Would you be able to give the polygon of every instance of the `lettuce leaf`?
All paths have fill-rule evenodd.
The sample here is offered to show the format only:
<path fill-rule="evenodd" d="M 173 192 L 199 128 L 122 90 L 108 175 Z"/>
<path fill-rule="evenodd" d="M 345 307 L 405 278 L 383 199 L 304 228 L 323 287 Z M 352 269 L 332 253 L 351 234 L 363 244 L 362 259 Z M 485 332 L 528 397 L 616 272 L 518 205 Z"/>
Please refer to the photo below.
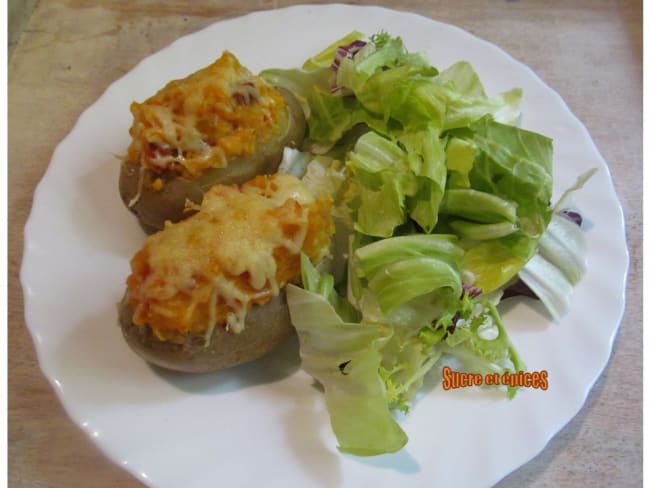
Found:
<path fill-rule="evenodd" d="M 398 226 L 405 223 L 409 217 L 427 232 L 431 232 L 437 223 L 439 205 L 443 197 L 446 172 L 442 143 L 434 130 L 406 134 L 394 141 L 373 132 L 368 132 L 359 138 L 353 150 L 349 155 L 347 165 L 350 171 L 350 177 L 356 181 L 355 189 L 348 194 L 347 204 L 358 212 L 354 226 L 356 230 L 365 234 L 380 237 L 391 237 Z"/>
<path fill-rule="evenodd" d="M 520 116 L 521 89 L 516 88 L 489 96 L 471 65 L 463 60 L 439 72 L 421 54 L 409 52 L 400 38 L 381 33 L 368 38 L 354 31 L 311 58 L 298 70 L 267 70 L 264 74 L 272 83 L 292 88 L 306 106 L 308 130 L 306 147 L 319 155 L 308 162 L 302 156 L 284 165 L 301 171 L 310 188 L 330 193 L 335 202 L 334 215 L 343 226 L 347 269 L 335 277 L 318 269 L 302 256 L 302 288 L 292 284 L 286 289 L 290 312 L 298 334 L 303 368 L 323 385 L 330 418 L 341 451 L 358 455 L 374 455 L 399 450 L 408 439 L 393 417 L 394 409 L 407 411 L 426 374 L 451 355 L 472 373 L 516 372 L 526 368 L 507 334 L 496 307 L 503 286 L 525 267 L 530 274 L 539 258 L 556 266 L 569 266 L 569 275 L 563 275 L 569 285 L 581 276 L 574 254 L 558 247 L 556 237 L 547 231 L 553 212 L 551 205 L 553 144 L 549 138 L 514 126 Z M 539 281 L 541 289 L 552 289 L 552 282 Z"/>
<path fill-rule="evenodd" d="M 396 284 L 408 291 L 389 296 L 371 286 L 363 289 L 358 305 L 338 294 L 331 276 L 318 271 L 306 257 L 302 257 L 302 288 L 295 285 L 287 286 L 287 297 L 291 317 L 299 337 L 302 368 L 322 384 L 332 427 L 342 452 L 365 456 L 394 452 L 406 445 L 407 437 L 391 413 L 396 409 L 407 411 L 425 376 L 438 362 L 443 355 L 453 355 L 478 372 L 500 372 L 524 367 L 509 339 L 494 307 L 487 301 L 475 301 L 461 291 L 459 266 L 462 253 L 453 236 L 417 235 L 384 239 L 360 246 L 351 260 L 354 274 L 361 280 L 370 281 L 387 275 L 387 271 L 415 260 L 418 266 L 407 266 L 413 278 L 386 282 L 390 289 Z M 447 265 L 444 271 L 438 270 L 434 277 L 422 262 L 426 260 Z M 497 332 L 484 331 L 488 316 Z M 452 317 L 461 317 L 468 325 L 464 326 Z M 450 276 L 449 282 L 440 277 Z M 392 301 L 399 296 L 397 304 Z"/>
<path fill-rule="evenodd" d="M 446 340 L 441 346 L 442 353 L 451 355 L 461 362 L 467 371 L 484 375 L 492 373 L 517 372 L 526 370 L 526 366 L 513 345 L 498 312 L 493 304 L 488 301 L 479 300 L 465 320 L 465 324 L 462 328 L 456 325 L 453 333 L 449 334 Z M 508 394 L 511 399 L 514 395 L 517 388 L 509 387 Z"/>
<path fill-rule="evenodd" d="M 553 148 L 551 139 L 539 134 L 497 122 L 488 117 L 484 117 L 452 137 L 458 137 L 455 167 L 459 179 L 469 182 L 470 189 L 447 189 L 441 211 L 465 217 L 467 221 L 500 225 L 488 228 L 460 222 L 451 225 L 451 229 L 464 239 L 461 245 L 466 249 L 463 267 L 475 275 L 477 287 L 489 292 L 504 286 L 535 254 L 538 242 L 549 223 L 553 212 L 550 204 L 552 193 L 552 164 Z M 474 205 L 458 195 L 483 203 Z M 516 208 L 516 219 L 511 213 Z"/>
<path fill-rule="evenodd" d="M 587 246 L 585 234 L 580 227 L 560 214 L 554 214 L 548 227 L 540 240 L 537 252 L 519 273 L 519 277 L 535 294 L 542 302 L 551 315 L 552 319 L 558 320 L 568 312 L 571 297 L 574 289 L 586 272 L 587 262 Z"/>
<path fill-rule="evenodd" d="M 552 193 L 552 161 L 553 151 L 552 140 L 542 135 L 512 126 L 499 123 L 485 117 L 470 126 L 472 132 L 471 141 L 477 150 L 477 155 L 469 175 L 472 188 L 491 193 L 502 198 L 516 203 L 519 225 L 523 232 L 532 237 L 540 237 L 550 220 L 553 211 L 550 205 Z"/>
<path fill-rule="evenodd" d="M 444 126 L 445 130 L 461 127 L 465 127 L 489 114 L 493 120 L 506 124 L 514 124 L 520 116 L 519 106 L 522 95 L 521 89 L 516 88 L 490 98 L 486 95 L 482 84 L 478 75 L 467 61 L 459 61 L 440 73 L 438 80 L 444 88 L 447 103 L 447 107 Z"/>
<path fill-rule="evenodd" d="M 365 456 L 397 451 L 407 443 L 407 437 L 391 414 L 383 381 L 379 374 L 382 357 L 380 351 L 390 338 L 392 331 L 383 325 L 354 321 L 352 309 L 348 302 L 336 294 L 331 276 L 317 271 L 303 254 L 302 261 L 303 288 L 293 285 L 287 286 L 287 297 L 292 321 L 297 331 L 300 342 L 300 352 L 303 369 L 323 385 L 331 424 L 342 452 Z M 342 316 L 350 321 L 343 321 Z"/>
<path fill-rule="evenodd" d="M 357 40 L 365 39 L 365 34 L 358 31 L 352 31 L 350 33 L 335 41 L 321 51 L 304 62 L 302 69 L 306 71 L 311 71 L 323 68 L 330 68 L 336 56 L 337 49 L 342 46 L 348 45 Z"/>
<path fill-rule="evenodd" d="M 322 384 L 332 427 L 342 452 L 365 456 L 397 451 L 407 443 L 407 436 L 392 416 L 387 402 L 384 384 L 379 374 L 381 358 L 380 349 L 390 337 L 390 331 L 379 325 L 343 322 L 327 299 L 318 294 L 290 284 L 287 288 L 287 297 L 291 305 L 290 312 L 300 340 L 300 352 L 303 369 Z"/>

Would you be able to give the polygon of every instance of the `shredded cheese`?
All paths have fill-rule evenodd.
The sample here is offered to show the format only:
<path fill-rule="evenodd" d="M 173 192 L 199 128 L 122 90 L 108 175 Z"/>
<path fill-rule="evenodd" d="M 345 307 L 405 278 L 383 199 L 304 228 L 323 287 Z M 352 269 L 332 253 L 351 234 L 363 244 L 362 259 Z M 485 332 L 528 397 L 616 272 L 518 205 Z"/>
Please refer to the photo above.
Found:
<path fill-rule="evenodd" d="M 144 179 L 145 167 L 141 165 L 138 172 L 138 178 L 137 189 L 136 193 L 133 197 L 128 203 L 128 208 L 132 208 L 139 200 L 141 196 L 144 185 Z"/>
<path fill-rule="evenodd" d="M 226 51 L 219 59 L 209 66 L 181 80 L 173 80 L 153 96 L 141 103 L 134 102 L 131 106 L 133 122 L 130 132 L 133 139 L 128 151 L 128 159 L 158 173 L 167 170 L 177 171 L 186 176 L 195 176 L 208 168 L 226 167 L 230 158 L 253 154 L 258 143 L 268 141 L 279 129 L 280 122 L 287 120 L 285 101 L 279 91 L 241 65 L 234 55 Z"/>
<path fill-rule="evenodd" d="M 299 278 L 301 252 L 305 252 L 312 260 L 318 261 L 327 255 L 333 228 L 330 212 L 331 202 L 327 199 L 316 199 L 297 178 L 283 173 L 270 176 L 259 176 L 241 186 L 216 185 L 206 193 L 198 213 L 176 224 L 168 223 L 164 230 L 149 236 L 143 248 L 131 259 L 132 272 L 127 281 L 129 302 L 134 310 L 133 320 L 135 324 L 152 326 L 157 337 L 167 340 L 183 341 L 183 335 L 189 333 L 210 337 L 215 326 L 223 325 L 236 334 L 243 330 L 247 312 L 253 305 L 266 303 L 279 294 L 284 285 Z"/>

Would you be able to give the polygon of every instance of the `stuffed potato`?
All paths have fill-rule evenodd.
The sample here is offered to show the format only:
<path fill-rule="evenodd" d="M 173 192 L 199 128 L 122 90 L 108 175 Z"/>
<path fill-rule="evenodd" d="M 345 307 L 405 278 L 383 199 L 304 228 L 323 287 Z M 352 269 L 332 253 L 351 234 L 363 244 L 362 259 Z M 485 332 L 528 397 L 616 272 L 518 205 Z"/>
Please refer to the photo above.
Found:
<path fill-rule="evenodd" d="M 299 281 L 301 254 L 305 254 L 315 263 L 328 255 L 334 228 L 330 214 L 331 202 L 328 198 L 315 198 L 301 181 L 289 174 L 256 177 L 242 185 L 216 185 L 206 192 L 199 211 L 183 221 L 166 224 L 164 230 L 149 236 L 144 245 L 131 260 L 131 273 L 127 280 L 127 291 L 121 305 L 120 321 L 125 339 L 135 352 L 149 362 L 170 369 L 189 372 L 213 371 L 258 358 L 287 338 L 293 332 L 283 293 L 285 284 Z"/>
<path fill-rule="evenodd" d="M 306 127 L 305 117 L 299 101 L 286 89 L 273 87 L 241 65 L 233 54 L 226 52 L 211 65 L 181 80 L 172 81 L 145 102 L 131 104 L 133 123 L 130 129 L 132 140 L 121 166 L 119 188 L 122 201 L 138 218 L 145 230 L 152 231 L 162 229 L 166 220 L 176 222 L 190 215 L 201 202 L 204 192 L 215 184 L 243 183 L 256 175 L 274 173 L 281 161 L 284 146 L 299 146 L 302 142 Z"/>

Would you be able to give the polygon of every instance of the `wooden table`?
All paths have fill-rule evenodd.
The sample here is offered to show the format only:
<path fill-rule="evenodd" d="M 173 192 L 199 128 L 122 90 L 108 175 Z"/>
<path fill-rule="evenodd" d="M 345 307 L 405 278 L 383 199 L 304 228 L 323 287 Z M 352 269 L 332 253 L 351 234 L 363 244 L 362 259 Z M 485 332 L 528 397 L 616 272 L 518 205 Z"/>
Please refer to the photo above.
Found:
<path fill-rule="evenodd" d="M 496 44 L 533 69 L 560 94 L 589 129 L 598 148 L 609 163 L 617 191 L 624 208 L 631 261 L 626 310 L 608 367 L 595 385 L 582 411 L 560 432 L 536 458 L 505 478 L 499 487 L 538 486 L 639 486 L 642 478 L 642 308 L 641 304 L 642 156 L 642 1 L 579 0 L 565 1 L 400 0 L 375 2 L 389 7 L 417 12 L 441 21 L 451 23 Z M 46 169 L 55 146 L 69 132 L 80 113 L 100 96 L 109 84 L 129 71 L 138 61 L 178 38 L 216 21 L 257 10 L 287 6 L 293 1 L 242 0 L 238 2 L 173 0 L 167 2 L 119 0 L 93 2 L 86 0 L 40 0 L 16 45 L 9 63 L 9 135 L 8 170 L 9 179 L 8 302 L 8 474 L 11 487 L 140 486 L 138 481 L 108 461 L 66 415 L 55 394 L 40 372 L 31 338 L 24 323 L 22 294 L 19 279 L 23 240 L 23 228 L 31 207 L 33 190 Z"/>

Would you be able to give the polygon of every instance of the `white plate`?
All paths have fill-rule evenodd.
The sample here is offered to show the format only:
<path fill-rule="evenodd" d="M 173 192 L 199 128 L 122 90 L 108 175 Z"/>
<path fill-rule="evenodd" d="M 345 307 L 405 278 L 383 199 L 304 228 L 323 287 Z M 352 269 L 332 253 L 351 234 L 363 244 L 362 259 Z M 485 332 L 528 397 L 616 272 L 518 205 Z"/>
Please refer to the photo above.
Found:
<path fill-rule="evenodd" d="M 550 438 L 578 412 L 595 380 L 606 365 L 622 314 L 628 258 L 621 210 L 605 163 L 584 128 L 557 94 L 527 68 L 496 47 L 457 28 L 411 14 L 372 7 L 333 5 L 303 6 L 258 13 L 218 23 L 179 40 L 146 60 L 113 85 L 81 116 L 71 133 L 60 143 L 35 194 L 33 208 L 25 232 L 25 251 L 21 276 L 24 289 L 26 321 L 34 339 L 41 366 L 71 417 L 87 432 L 108 457 L 147 484 L 160 487 L 248 486 L 262 481 L 266 487 L 307 486 L 490 486 L 540 452 Z M 123 153 L 129 142 L 130 102 L 145 98 L 169 80 L 183 76 L 211 62 L 224 48 L 232 51 L 254 72 L 269 67 L 292 67 L 354 28 L 370 34 L 383 30 L 402 36 L 411 51 L 424 51 L 435 66 L 443 68 L 462 58 L 472 62 L 491 94 L 518 86 L 524 89 L 523 127 L 549 135 L 555 140 L 555 190 L 566 188 L 584 170 L 598 166 L 599 172 L 576 197 L 576 203 L 589 218 L 589 271 L 573 297 L 572 310 L 560 323 L 551 323 L 534 303 L 519 301 L 507 305 L 503 318 L 530 370 L 548 370 L 549 390 L 523 389 L 512 402 L 481 390 L 428 391 L 402 423 L 411 440 L 401 453 L 362 459 L 338 453 L 320 393 L 300 370 L 295 340 L 260 362 L 213 375 L 187 377 L 153 370 L 127 349 L 116 323 L 116 304 L 122 295 L 130 258 L 145 238 L 117 194 L 118 163 L 112 154 Z"/>

